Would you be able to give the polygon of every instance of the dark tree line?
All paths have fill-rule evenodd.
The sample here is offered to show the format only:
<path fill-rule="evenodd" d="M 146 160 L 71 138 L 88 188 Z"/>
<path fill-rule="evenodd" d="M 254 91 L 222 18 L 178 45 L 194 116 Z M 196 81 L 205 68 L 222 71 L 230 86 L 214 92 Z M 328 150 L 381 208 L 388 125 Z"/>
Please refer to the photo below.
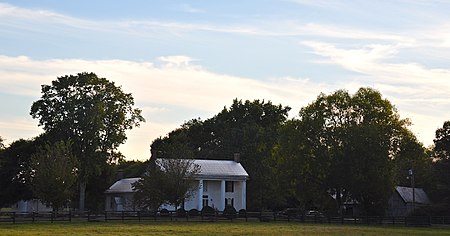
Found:
<path fill-rule="evenodd" d="M 437 208 L 432 211 L 448 213 L 450 203 L 450 120 L 436 131 L 435 147 L 425 149 L 408 128 L 409 120 L 401 119 L 394 106 L 377 91 L 369 88 L 361 88 L 354 95 L 341 89 L 329 95 L 320 94 L 316 100 L 301 109 L 295 118 L 287 119 L 290 108 L 263 100 L 245 101 L 235 99 L 230 107 L 226 107 L 215 116 L 206 120 L 196 119 L 188 121 L 166 136 L 154 140 L 151 146 L 152 160 L 159 158 L 233 159 L 235 153 L 240 153 L 240 161 L 250 176 L 247 185 L 247 210 L 277 210 L 289 207 L 295 207 L 304 209 L 319 208 L 331 214 L 342 214 L 342 205 L 347 201 L 358 201 L 367 214 L 382 214 L 395 185 L 409 186 L 411 182 L 407 178 L 409 170 L 414 170 L 417 187 L 423 187 L 430 195 Z M 62 182 L 55 181 L 53 185 L 59 186 L 61 192 L 68 193 L 63 198 L 70 198 L 73 207 L 79 202 L 79 209 L 83 209 L 83 199 L 90 199 L 85 206 L 91 210 L 103 210 L 104 192 L 116 179 L 115 174 L 121 168 L 124 177 L 144 176 L 143 180 L 154 173 L 148 171 L 152 162 L 125 161 L 116 148 L 126 140 L 125 131 L 144 122 L 139 109 L 133 108 L 134 102 L 131 94 L 124 93 L 112 83 L 91 73 L 82 73 L 75 76 L 64 76 L 42 87 L 42 97 L 33 104 L 31 113 L 44 127 L 45 133 L 31 140 L 18 140 L 6 147 L 0 139 L 0 207 L 7 207 L 18 201 L 39 197 L 58 208 L 63 204 L 60 198 L 51 200 L 47 192 L 39 192 L 40 178 L 67 179 Z M 150 207 L 148 199 L 142 198 L 141 204 Z M 168 203 L 167 199 L 151 199 L 152 203 L 160 201 Z M 177 197 L 168 202 L 179 204 Z M 162 193 L 152 192 L 156 198 Z M 70 172 L 72 176 L 63 175 Z"/>
<path fill-rule="evenodd" d="M 167 158 L 177 158 L 178 154 L 173 155 L 172 149 L 185 149 L 196 159 L 233 159 L 233 153 L 240 153 L 241 162 L 249 174 L 250 178 L 247 185 L 247 206 L 249 210 L 280 209 L 288 207 L 296 207 L 305 209 L 318 207 L 332 214 L 340 214 L 344 203 L 350 201 L 360 202 L 366 214 L 383 215 L 388 200 L 396 185 L 409 186 L 408 171 L 414 169 L 417 181 L 416 186 L 432 192 L 434 188 L 432 184 L 439 168 L 447 171 L 440 171 L 441 175 L 448 172 L 448 167 L 433 162 L 433 154 L 420 143 L 408 128 L 410 122 L 406 119 L 401 119 L 395 107 L 376 90 L 369 88 L 361 88 L 353 95 L 343 90 L 339 90 L 329 95 L 320 94 L 315 101 L 301 109 L 297 118 L 287 119 L 290 108 L 260 100 L 250 101 L 234 100 L 232 105 L 208 120 L 194 119 L 184 123 L 180 128 L 170 132 L 167 136 L 156 139 L 152 144 L 152 156 Z M 441 192 L 434 197 L 441 200 Z M 438 186 L 449 186 L 447 182 Z"/>

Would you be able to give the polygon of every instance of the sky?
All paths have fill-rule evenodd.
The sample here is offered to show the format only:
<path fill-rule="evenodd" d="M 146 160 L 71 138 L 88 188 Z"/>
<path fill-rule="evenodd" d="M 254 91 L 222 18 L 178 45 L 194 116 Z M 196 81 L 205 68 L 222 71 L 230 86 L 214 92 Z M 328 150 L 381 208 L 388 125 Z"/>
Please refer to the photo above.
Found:
<path fill-rule="evenodd" d="M 144 160 L 150 158 L 150 145 L 155 138 L 162 137 L 192 118 L 208 119 L 232 104 L 233 99 L 251 100 L 258 99 L 291 107 L 290 118 L 298 117 L 299 110 L 315 100 L 320 93 L 329 94 L 342 88 L 354 94 L 359 87 L 371 87 L 381 92 L 383 96 L 394 104 L 402 118 L 409 118 L 413 124 L 409 127 L 425 146 L 432 145 L 436 130 L 450 117 L 450 0 L 382 0 L 378 1 L 286 0 L 193 1 L 101 0 L 70 0 L 0 1 L 0 135 L 8 144 L 19 139 L 31 139 L 44 131 L 29 114 L 32 103 L 41 97 L 41 85 L 49 84 L 59 76 L 90 72 L 114 82 L 126 92 L 132 94 L 147 122 L 127 132 L 128 141 L 119 148 L 128 160 Z"/>

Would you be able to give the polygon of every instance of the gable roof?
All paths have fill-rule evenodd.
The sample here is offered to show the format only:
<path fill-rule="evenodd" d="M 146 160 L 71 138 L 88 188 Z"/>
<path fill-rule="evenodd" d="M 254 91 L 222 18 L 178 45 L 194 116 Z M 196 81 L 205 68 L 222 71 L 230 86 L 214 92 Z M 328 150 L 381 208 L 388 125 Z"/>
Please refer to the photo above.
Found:
<path fill-rule="evenodd" d="M 141 179 L 142 178 L 125 178 L 117 181 L 108 189 L 104 192 L 107 193 L 121 193 L 134 192 L 134 190 L 132 188 L 132 183 L 133 183 Z"/>
<path fill-rule="evenodd" d="M 205 160 L 195 159 L 193 163 L 200 166 L 200 172 L 197 176 L 203 179 L 217 179 L 238 180 L 244 180 L 248 178 L 248 174 L 240 163 L 235 161 L 227 160 Z"/>
<path fill-rule="evenodd" d="M 396 189 L 396 190 L 405 203 L 412 203 L 413 201 L 413 188 L 397 186 Z M 423 189 L 421 188 L 414 188 L 414 189 L 415 203 L 422 204 L 429 204 L 431 203 L 427 195 Z"/>

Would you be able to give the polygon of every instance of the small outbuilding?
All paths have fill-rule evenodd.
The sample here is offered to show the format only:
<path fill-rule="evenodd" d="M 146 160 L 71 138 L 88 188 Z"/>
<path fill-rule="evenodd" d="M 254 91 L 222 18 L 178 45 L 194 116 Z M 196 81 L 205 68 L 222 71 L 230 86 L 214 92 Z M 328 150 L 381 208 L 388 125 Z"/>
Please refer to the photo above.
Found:
<path fill-rule="evenodd" d="M 421 188 L 415 188 L 396 186 L 394 192 L 388 201 L 388 207 L 386 211 L 386 216 L 401 217 L 406 216 L 416 208 L 416 209 L 421 207 L 430 205 L 431 203 L 425 191 Z"/>

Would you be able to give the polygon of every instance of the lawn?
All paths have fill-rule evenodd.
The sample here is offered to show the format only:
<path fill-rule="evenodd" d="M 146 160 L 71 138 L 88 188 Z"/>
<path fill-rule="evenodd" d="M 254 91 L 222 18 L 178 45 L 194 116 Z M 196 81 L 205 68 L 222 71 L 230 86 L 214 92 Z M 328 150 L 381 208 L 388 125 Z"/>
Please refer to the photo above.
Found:
<path fill-rule="evenodd" d="M 410 236 L 419 235 L 450 235 L 450 228 L 445 229 L 431 228 L 420 228 L 396 226 L 360 226 L 346 225 L 306 224 L 282 222 L 269 223 L 253 222 L 217 222 L 213 223 L 209 222 L 152 222 L 138 223 L 128 222 L 124 223 L 118 222 L 74 222 L 72 223 L 66 222 L 64 223 L 24 223 L 18 224 L 4 223 L 0 223 L 0 235 L 17 235 L 21 236 L 30 235 L 256 235 L 260 236 L 265 235 L 276 235 L 280 236 L 289 235 L 382 235 L 406 235 Z"/>

